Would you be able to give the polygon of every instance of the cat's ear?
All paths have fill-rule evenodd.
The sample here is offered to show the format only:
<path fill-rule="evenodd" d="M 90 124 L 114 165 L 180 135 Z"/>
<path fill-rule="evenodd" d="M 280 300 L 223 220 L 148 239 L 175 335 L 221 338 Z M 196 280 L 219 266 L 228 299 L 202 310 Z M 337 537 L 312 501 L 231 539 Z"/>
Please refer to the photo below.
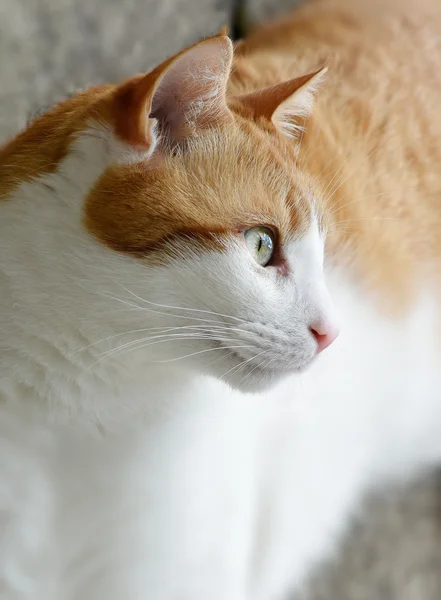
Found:
<path fill-rule="evenodd" d="M 171 143 L 181 141 L 196 134 L 201 130 L 214 127 L 223 121 L 233 118 L 226 104 L 226 88 L 233 56 L 232 41 L 222 32 L 217 35 L 206 39 L 177 54 L 160 65 L 148 74 L 128 81 L 117 90 L 114 101 L 114 120 L 118 135 L 127 142 L 141 148 L 150 149 L 157 138 Z"/>
<path fill-rule="evenodd" d="M 267 87 L 252 93 L 237 97 L 239 101 L 254 118 L 264 118 L 270 121 L 284 134 L 293 137 L 303 129 L 304 120 L 311 114 L 315 93 L 327 74 L 327 67 L 323 67 L 318 71 L 283 82 L 274 86 Z"/>

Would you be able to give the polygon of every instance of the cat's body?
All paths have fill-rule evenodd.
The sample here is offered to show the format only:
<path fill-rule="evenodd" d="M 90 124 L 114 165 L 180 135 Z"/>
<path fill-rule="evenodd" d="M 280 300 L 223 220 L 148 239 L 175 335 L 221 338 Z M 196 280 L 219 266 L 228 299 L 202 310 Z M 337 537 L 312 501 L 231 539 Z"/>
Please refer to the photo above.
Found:
<path fill-rule="evenodd" d="M 228 93 L 235 121 L 220 100 L 229 70 L 228 47 L 222 35 L 195 46 L 170 66 L 154 90 L 151 108 L 140 114 L 138 101 L 146 92 L 138 78 L 113 99 L 111 87 L 88 93 L 41 119 L 0 153 L 0 329 L 0 597 L 9 600 L 277 600 L 300 585 L 317 562 L 328 556 L 366 491 L 389 480 L 408 477 L 441 461 L 441 365 L 439 292 L 441 211 L 440 194 L 441 122 L 437 120 L 441 84 L 436 67 L 441 19 L 420 13 L 411 17 L 343 14 L 328 2 L 316 2 L 292 20 L 259 32 L 239 46 Z M 259 100 L 236 97 L 314 70 L 326 57 L 332 67 L 304 133 L 291 140 L 260 114 Z M 234 229 L 241 225 L 271 224 L 279 230 L 281 254 L 266 270 L 256 269 Z M 340 316 L 341 336 L 311 363 L 315 350 L 303 324 L 333 338 L 334 314 L 329 295 Z M 281 130 L 300 127 L 310 103 L 297 95 L 296 83 L 288 110 L 278 117 Z M 323 228 L 328 232 L 325 260 L 326 289 L 321 274 Z M 283 378 L 289 362 L 303 372 Z M 182 121 L 172 96 L 181 94 L 179 110 L 187 110 Z M 241 359 L 218 348 L 236 347 Z M 159 120 L 151 128 L 146 117 L 150 113 Z M 224 240 L 222 253 L 211 231 Z M 402 58 L 412 39 L 414 53 Z M 181 149 L 168 158 L 170 143 Z M 269 362 L 260 364 L 256 347 Z"/>

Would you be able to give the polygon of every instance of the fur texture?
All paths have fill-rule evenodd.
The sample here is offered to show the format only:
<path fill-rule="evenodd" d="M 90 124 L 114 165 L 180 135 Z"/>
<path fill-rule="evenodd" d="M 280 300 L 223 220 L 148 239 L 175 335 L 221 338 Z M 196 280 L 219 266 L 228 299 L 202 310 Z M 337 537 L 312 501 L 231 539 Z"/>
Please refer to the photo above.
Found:
<path fill-rule="evenodd" d="M 311 568 L 330 553 L 367 488 L 395 479 L 404 479 L 440 461 L 441 402 L 439 284 L 439 228 L 437 114 L 436 34 L 440 24 L 428 0 L 411 19 L 388 9 L 358 17 L 342 2 L 316 2 L 288 20 L 262 30 L 234 49 L 223 33 L 186 49 L 150 72 L 120 84 L 89 90 L 41 117 L 0 151 L 0 279 L 1 372 L 0 501 L 3 534 L 0 544 L 0 589 L 5 599 L 277 600 L 302 585 Z M 244 231 L 263 225 L 274 235 L 275 251 L 267 267 L 260 266 L 245 242 Z M 317 335 L 334 337 L 341 325 L 341 334 L 328 350 L 317 356 Z M 378 53 L 368 50 L 373 34 L 380 43 Z M 402 62 L 409 41 L 416 50 Z M 322 83 L 324 61 L 330 66 L 326 82 Z"/>

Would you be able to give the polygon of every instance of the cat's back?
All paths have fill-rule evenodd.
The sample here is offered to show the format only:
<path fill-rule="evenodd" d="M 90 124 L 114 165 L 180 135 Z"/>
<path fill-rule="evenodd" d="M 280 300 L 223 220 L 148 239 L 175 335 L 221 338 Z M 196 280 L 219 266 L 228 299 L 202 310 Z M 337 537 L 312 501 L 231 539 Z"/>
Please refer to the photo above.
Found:
<path fill-rule="evenodd" d="M 236 49 L 236 65 L 230 84 L 232 92 L 270 85 L 304 74 L 324 65 L 330 67 L 324 85 L 317 95 L 313 114 L 306 124 L 306 133 L 311 132 L 317 122 L 323 130 L 322 112 L 326 112 L 326 118 L 339 120 L 339 125 L 330 123 L 328 133 L 338 135 L 343 121 L 349 148 L 351 133 L 355 139 L 361 134 L 383 133 L 394 132 L 396 142 L 407 142 L 405 159 L 413 166 L 419 153 L 425 157 L 438 151 L 438 135 L 441 131 L 439 108 L 441 96 L 441 74 L 439 67 L 441 56 L 441 8 L 436 0 L 423 0 L 419 2 L 408 0 L 309 0 L 286 17 L 258 29 Z M 379 152 L 383 159 L 387 154 Z"/>

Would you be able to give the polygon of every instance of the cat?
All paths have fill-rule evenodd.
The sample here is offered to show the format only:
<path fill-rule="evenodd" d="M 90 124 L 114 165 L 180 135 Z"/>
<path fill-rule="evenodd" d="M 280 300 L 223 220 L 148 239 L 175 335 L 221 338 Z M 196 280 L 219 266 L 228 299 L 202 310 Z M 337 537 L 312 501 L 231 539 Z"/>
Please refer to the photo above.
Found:
<path fill-rule="evenodd" d="M 332 557 L 366 493 L 389 482 L 405 480 L 437 465 L 441 458 L 440 280 L 441 268 L 441 144 L 440 15 L 435 2 L 422 0 L 409 12 L 390 1 L 378 7 L 340 0 L 315 0 L 278 22 L 263 26 L 233 47 L 225 31 L 194 44 L 147 73 L 82 92 L 41 115 L 0 150 L 0 519 L 0 592 L 4 600 L 282 600 L 301 590 L 318 564 Z"/>

